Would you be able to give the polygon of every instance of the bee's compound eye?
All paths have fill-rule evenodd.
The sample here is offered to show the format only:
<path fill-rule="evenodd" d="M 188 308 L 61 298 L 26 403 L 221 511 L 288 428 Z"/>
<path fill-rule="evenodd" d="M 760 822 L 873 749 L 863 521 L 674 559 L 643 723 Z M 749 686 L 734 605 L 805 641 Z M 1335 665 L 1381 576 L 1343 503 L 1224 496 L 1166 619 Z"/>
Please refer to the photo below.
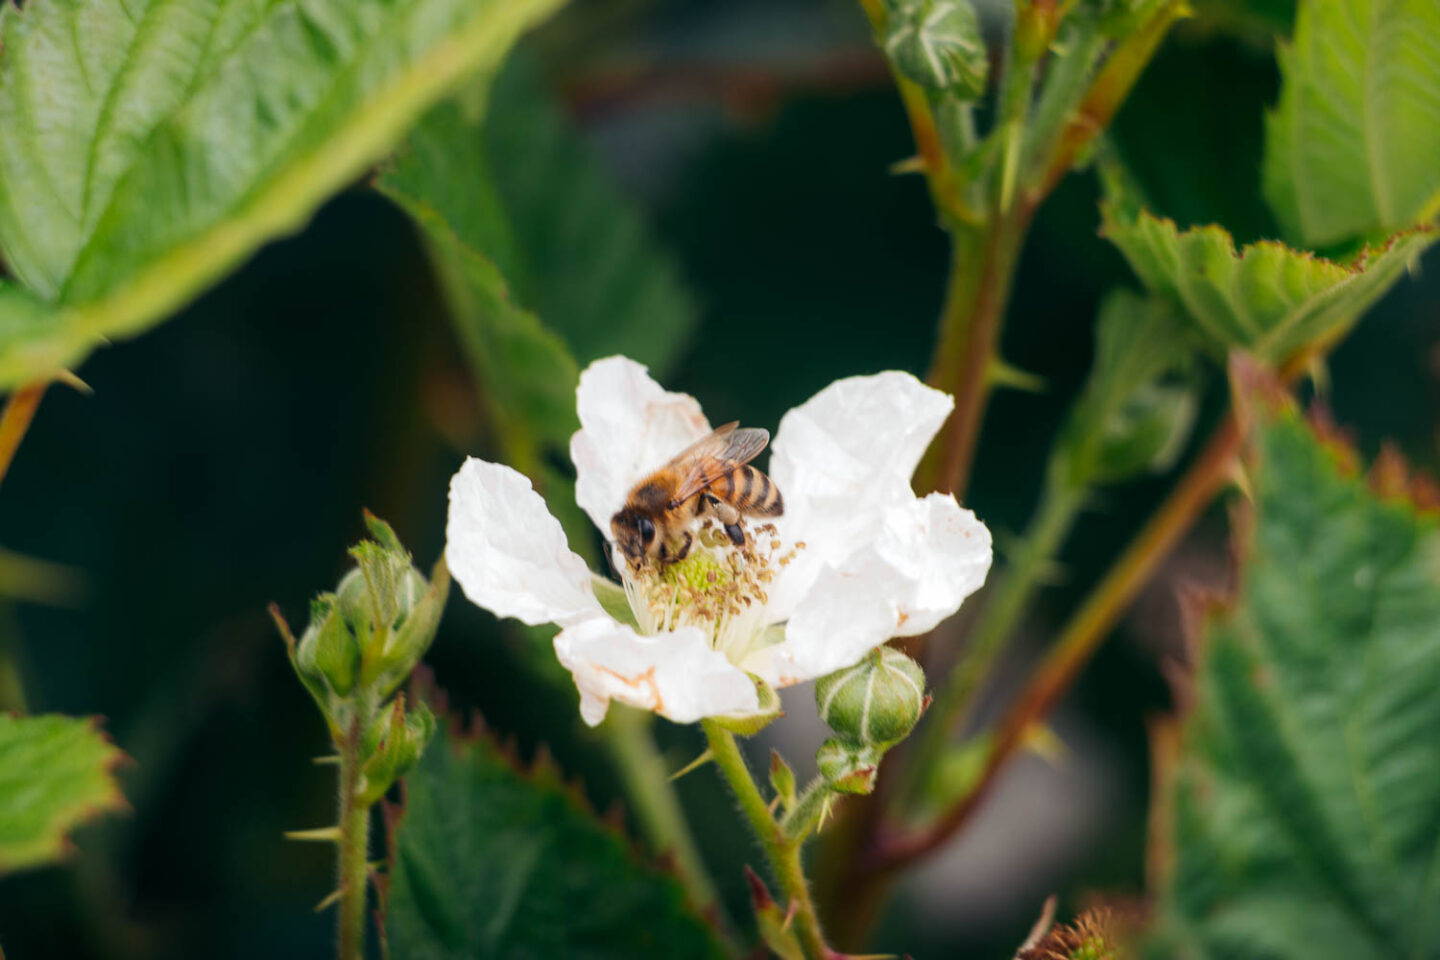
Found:
<path fill-rule="evenodd" d="M 642 517 L 637 520 L 636 527 L 643 541 L 647 543 L 651 542 L 654 538 L 655 534 L 655 528 L 653 522 L 647 518 Z"/>

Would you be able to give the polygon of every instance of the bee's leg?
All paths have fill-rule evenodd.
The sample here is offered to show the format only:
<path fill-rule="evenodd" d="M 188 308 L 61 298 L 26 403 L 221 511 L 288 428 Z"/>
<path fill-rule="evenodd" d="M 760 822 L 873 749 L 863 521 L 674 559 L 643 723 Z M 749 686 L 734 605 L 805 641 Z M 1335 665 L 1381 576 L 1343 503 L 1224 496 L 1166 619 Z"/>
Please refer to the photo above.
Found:
<path fill-rule="evenodd" d="M 687 557 L 693 541 L 693 536 L 689 531 L 685 531 L 683 543 L 673 558 L 677 561 L 683 560 Z"/>
<path fill-rule="evenodd" d="M 725 532 L 733 544 L 738 547 L 744 546 L 746 538 L 744 531 L 739 522 L 724 525 Z"/>

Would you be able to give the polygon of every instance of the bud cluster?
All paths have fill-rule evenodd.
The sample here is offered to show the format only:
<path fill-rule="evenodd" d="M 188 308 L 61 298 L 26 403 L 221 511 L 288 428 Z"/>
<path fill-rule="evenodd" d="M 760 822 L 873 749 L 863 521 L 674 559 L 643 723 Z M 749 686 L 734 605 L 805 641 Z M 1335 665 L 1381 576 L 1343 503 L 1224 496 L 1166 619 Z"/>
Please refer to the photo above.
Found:
<path fill-rule="evenodd" d="M 334 592 L 321 594 L 312 601 L 308 627 L 297 641 L 272 607 L 298 677 L 316 701 L 338 745 L 358 730 L 361 768 L 360 798 L 371 804 L 416 762 L 433 732 L 434 718 L 422 703 L 407 713 L 403 694 L 386 703 L 412 671 L 433 640 L 448 592 L 448 576 L 441 564 L 432 584 L 422 576 L 388 524 L 367 513 L 366 522 L 373 539 L 361 542 L 349 551 L 357 566 L 342 578 Z"/>
<path fill-rule="evenodd" d="M 818 769 L 832 789 L 838 792 L 862 794 L 870 793 L 877 768 L 885 752 L 909 734 L 928 705 L 923 671 L 911 658 L 889 646 L 881 646 L 870 652 L 859 663 L 819 679 L 814 690 L 821 718 L 838 735 L 826 740 L 817 753 Z"/>

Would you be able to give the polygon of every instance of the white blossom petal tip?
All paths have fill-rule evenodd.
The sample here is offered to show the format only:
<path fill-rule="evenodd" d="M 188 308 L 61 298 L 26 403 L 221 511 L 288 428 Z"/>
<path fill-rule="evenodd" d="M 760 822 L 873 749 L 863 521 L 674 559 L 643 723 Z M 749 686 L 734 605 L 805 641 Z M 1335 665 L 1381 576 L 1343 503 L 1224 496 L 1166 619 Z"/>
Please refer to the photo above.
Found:
<path fill-rule="evenodd" d="M 514 617 L 529 625 L 568 622 L 601 610 L 591 586 L 591 574 L 583 559 L 570 550 L 563 530 L 527 477 L 512 468 L 470 457 L 451 480 L 446 555 L 449 570 L 470 600 L 501 617 Z"/>
<path fill-rule="evenodd" d="M 577 470 L 576 501 L 607 538 L 610 518 L 621 507 L 630 488 L 647 472 L 660 466 L 711 429 L 697 401 L 690 395 L 666 391 L 650 377 L 644 365 L 620 356 L 594 361 L 581 375 L 577 391 L 577 413 L 582 427 L 571 439 L 571 456 Z"/>
<path fill-rule="evenodd" d="M 711 716 L 752 714 L 760 708 L 753 680 L 711 646 L 705 632 L 692 626 L 653 635 L 641 635 L 632 628 L 603 616 L 584 619 L 564 629 L 553 640 L 558 660 L 571 672 L 580 691 L 582 718 L 593 727 L 603 720 L 611 700 L 658 713 L 677 723 L 689 723 Z"/>

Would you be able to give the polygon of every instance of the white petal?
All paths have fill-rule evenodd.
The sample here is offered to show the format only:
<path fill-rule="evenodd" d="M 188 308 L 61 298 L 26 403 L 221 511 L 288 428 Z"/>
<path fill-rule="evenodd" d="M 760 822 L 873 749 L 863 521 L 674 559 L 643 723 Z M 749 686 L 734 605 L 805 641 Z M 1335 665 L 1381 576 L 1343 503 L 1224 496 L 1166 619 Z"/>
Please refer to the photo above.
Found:
<path fill-rule="evenodd" d="M 710 647 L 702 630 L 687 627 L 671 632 L 645 636 L 607 617 L 597 615 L 572 624 L 558 634 L 554 641 L 557 658 L 571 673 L 581 693 L 582 718 L 593 727 L 603 720 L 611 699 L 656 712 L 676 722 L 687 723 L 711 716 L 754 713 L 760 707 L 754 684 L 747 674 Z"/>
<path fill-rule="evenodd" d="M 591 574 L 584 560 L 570 550 L 560 522 L 553 517 L 527 477 L 509 467 L 470 457 L 451 480 L 446 555 L 448 567 L 470 600 L 502 617 L 514 617 L 530 625 L 555 622 L 562 624 L 601 610 L 591 587 Z"/>
<path fill-rule="evenodd" d="M 991 535 L 970 511 L 960 508 L 951 495 L 934 494 L 886 509 L 878 536 L 838 565 L 825 564 L 787 623 L 784 642 L 766 650 L 766 663 L 746 665 L 772 684 L 783 686 L 821 676 L 857 662 L 865 653 L 893 637 L 924 633 L 957 611 L 965 598 L 982 586 L 992 560 Z"/>
<path fill-rule="evenodd" d="M 776 619 L 788 617 L 825 564 L 840 565 L 858 546 L 875 538 L 885 509 L 914 500 L 910 479 L 924 452 L 954 406 L 951 398 L 904 372 L 892 371 L 836 381 L 784 416 L 777 431 L 769 471 L 785 498 L 785 514 L 777 523 L 786 542 L 802 540 L 806 545 L 770 591 Z"/>
<path fill-rule="evenodd" d="M 620 356 L 595 361 L 582 373 L 577 391 L 577 412 L 582 427 L 571 439 L 571 456 L 577 469 L 576 501 L 608 538 L 610 517 L 621 507 L 631 487 L 647 473 L 659 467 L 711 429 L 697 401 L 689 395 L 666 391 L 647 374 L 645 366 Z"/>

